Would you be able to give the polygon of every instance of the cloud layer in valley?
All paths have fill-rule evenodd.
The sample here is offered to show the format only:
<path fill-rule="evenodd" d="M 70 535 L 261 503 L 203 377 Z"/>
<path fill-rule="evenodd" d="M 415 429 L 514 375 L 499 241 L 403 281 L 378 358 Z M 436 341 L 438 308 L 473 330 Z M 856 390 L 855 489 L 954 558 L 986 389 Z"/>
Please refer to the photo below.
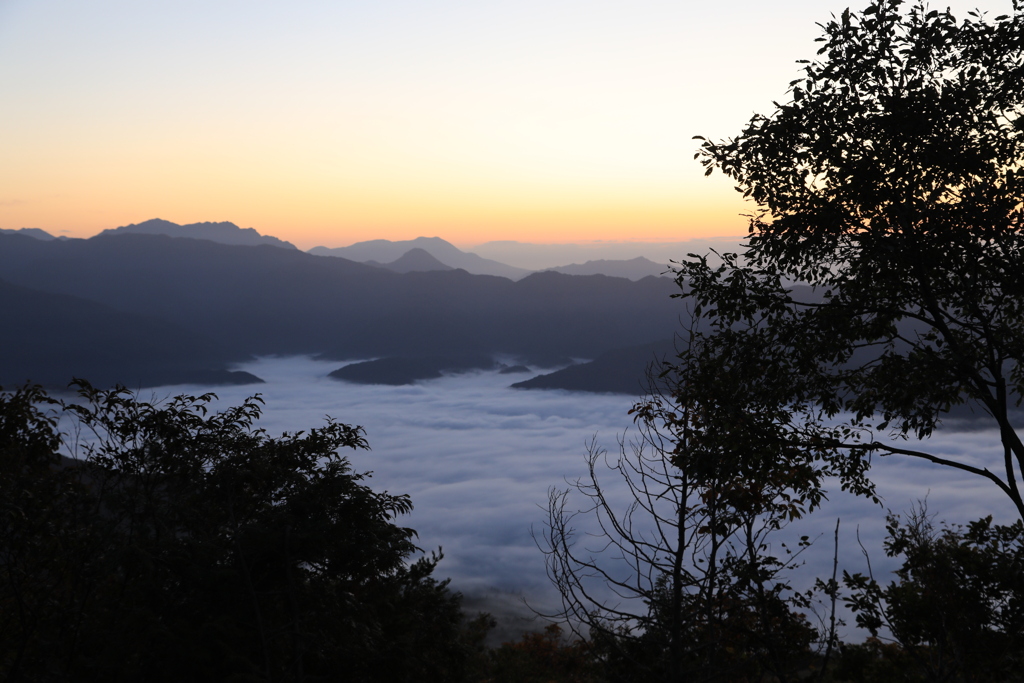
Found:
<path fill-rule="evenodd" d="M 620 434 L 632 432 L 630 396 L 508 389 L 515 377 L 489 372 L 465 374 L 406 386 L 369 386 L 335 381 L 326 376 L 340 364 L 301 358 L 264 358 L 240 367 L 266 380 L 264 386 L 216 388 L 222 406 L 235 405 L 257 390 L 267 402 L 260 425 L 272 435 L 319 426 L 327 416 L 366 428 L 372 451 L 348 453 L 356 471 L 373 471 L 369 483 L 374 489 L 410 494 L 416 509 L 399 523 L 419 531 L 418 545 L 428 551 L 442 546 L 445 556 L 437 575 L 452 578 L 454 588 L 465 593 L 473 606 L 483 604 L 494 610 L 494 601 L 519 593 L 541 608 L 550 608 L 556 596 L 545 578 L 544 560 L 531 535 L 531 527 L 540 529 L 546 516 L 547 491 L 585 474 L 585 444 L 596 436 L 598 444 L 614 454 Z M 1013 511 L 993 485 L 977 478 L 916 463 L 886 459 L 875 462 L 874 475 L 885 505 L 900 513 L 925 496 L 938 518 L 958 523 L 993 513 L 999 521 L 1012 521 Z M 802 558 L 807 562 L 797 582 L 803 584 L 831 572 L 832 532 L 838 516 L 842 520 L 839 547 L 840 567 L 853 572 L 867 570 L 857 536 L 870 552 L 875 576 L 883 580 L 895 564 L 883 557 L 884 509 L 834 489 L 823 510 L 785 532 L 788 539 L 805 534 L 819 540 Z M 941 433 L 932 439 L 931 449 L 945 455 L 990 462 L 1000 460 L 995 432 L 981 431 Z M 207 391 L 205 387 L 178 386 L 143 392 L 143 397 Z M 628 499 L 610 471 L 604 479 L 614 499 L 625 505 Z"/>

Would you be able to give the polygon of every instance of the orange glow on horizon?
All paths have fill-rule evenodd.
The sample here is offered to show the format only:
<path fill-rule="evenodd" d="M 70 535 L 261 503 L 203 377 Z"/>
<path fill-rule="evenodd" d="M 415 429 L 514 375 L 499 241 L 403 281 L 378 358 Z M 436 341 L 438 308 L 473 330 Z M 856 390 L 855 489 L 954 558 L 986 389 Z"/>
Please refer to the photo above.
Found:
<path fill-rule="evenodd" d="M 57 199 L 52 210 L 40 210 L 27 204 L 0 205 L 0 228 L 37 227 L 57 236 L 88 238 L 106 229 L 157 218 L 180 224 L 225 221 L 291 242 L 303 250 L 318 246 L 338 247 L 372 239 L 408 240 L 423 236 L 438 236 L 463 249 L 491 241 L 511 241 L 542 244 L 621 242 L 677 242 L 746 233 L 746 220 L 737 212 L 722 212 L 710 207 L 688 211 L 664 211 L 623 208 L 619 211 L 566 209 L 561 212 L 546 212 L 531 208 L 468 212 L 458 215 L 412 212 L 408 217 L 360 212 L 342 217 L 299 215 L 290 218 L 285 212 L 227 211 L 213 207 L 180 209 L 172 207 L 148 211 L 141 207 L 106 209 L 97 207 L 65 215 L 57 208 L 64 203 Z M 17 220 L 23 206 L 26 219 Z"/>
<path fill-rule="evenodd" d="M 700 4 L 641 0 L 628 9 L 620 3 L 537 2 L 455 3 L 143 3 L 118 0 L 96 4 L 52 0 L 0 4 L 0 80 L 6 89 L 0 113 L 0 228 L 38 227 L 56 235 L 88 237 L 106 229 L 159 217 L 179 224 L 224 220 L 290 241 L 300 248 L 345 246 L 359 241 L 439 236 L 463 248 L 498 239 L 546 244 L 600 241 L 669 242 L 745 233 L 751 207 L 720 172 L 704 177 L 694 135 L 719 140 L 738 134 L 754 112 L 770 113 L 801 69 L 795 61 L 814 55 L 819 22 L 845 3 L 782 3 Z M 982 0 L 985 11 L 1004 12 L 1009 0 Z"/>
<path fill-rule="evenodd" d="M 87 238 L 106 229 L 159 217 L 180 224 L 207 221 L 229 221 L 291 242 L 303 250 L 316 246 L 336 247 L 373 239 L 406 240 L 421 236 L 437 236 L 463 247 L 499 240 L 552 244 L 603 241 L 673 242 L 746 232 L 746 219 L 741 216 L 752 208 L 723 179 L 703 179 L 696 187 L 662 182 L 645 187 L 616 187 L 612 182 L 528 184 L 513 178 L 504 183 L 447 179 L 425 183 L 399 177 L 390 187 L 383 178 L 351 182 L 329 182 L 321 178 L 235 172 L 239 168 L 175 174 L 166 168 L 131 174 L 118 171 L 116 166 L 91 171 L 66 164 L 49 178 L 59 177 L 60 192 L 40 193 L 30 179 L 20 188 L 15 177 L 0 205 L 0 228 L 37 227 L 56 235 Z"/>

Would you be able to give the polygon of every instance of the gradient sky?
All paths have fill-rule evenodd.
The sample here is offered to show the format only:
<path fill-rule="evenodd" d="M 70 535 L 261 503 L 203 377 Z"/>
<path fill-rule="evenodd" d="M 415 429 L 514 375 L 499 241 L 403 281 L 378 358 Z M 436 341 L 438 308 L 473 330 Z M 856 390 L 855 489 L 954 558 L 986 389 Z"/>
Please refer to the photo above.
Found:
<path fill-rule="evenodd" d="M 754 112 L 768 112 L 799 72 L 795 60 L 813 56 L 820 23 L 850 3 L 830 0 L 700 0 L 443 0 L 305 1 L 249 0 L 0 0 L 0 228 L 38 227 L 57 234 L 87 237 L 103 229 L 159 217 L 180 223 L 226 220 L 309 247 L 340 246 L 367 239 L 438 235 L 462 247 L 500 239 L 551 243 L 596 240 L 672 240 L 745 233 L 744 204 L 723 175 L 706 178 L 694 158 L 694 134 L 718 138 L 734 135 Z M 1010 0 L 957 1 L 951 5 L 959 17 L 975 6 L 994 14 L 1010 10 Z"/>

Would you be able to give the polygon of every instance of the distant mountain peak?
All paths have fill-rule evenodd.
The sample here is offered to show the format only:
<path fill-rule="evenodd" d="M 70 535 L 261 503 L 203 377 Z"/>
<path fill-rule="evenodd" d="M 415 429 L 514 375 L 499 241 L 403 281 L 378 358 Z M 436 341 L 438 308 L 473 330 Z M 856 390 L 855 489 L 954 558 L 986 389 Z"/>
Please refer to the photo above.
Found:
<path fill-rule="evenodd" d="M 418 247 L 409 250 L 396 260 L 382 266 L 397 273 L 435 271 L 454 270 L 454 268 L 440 261 L 424 249 Z"/>
<path fill-rule="evenodd" d="M 654 262 L 642 256 L 630 259 L 616 260 L 605 259 L 589 260 L 582 264 L 572 264 L 549 269 L 551 271 L 571 275 L 590 275 L 601 274 L 614 277 L 623 277 L 633 280 L 637 280 L 650 276 L 662 276 L 669 270 L 668 266 Z"/>
<path fill-rule="evenodd" d="M 41 229 L 37 228 L 4 229 L 0 228 L 0 233 L 9 234 L 18 234 L 45 241 L 51 241 L 57 239 L 67 239 L 63 237 L 57 237 Z"/>
<path fill-rule="evenodd" d="M 253 228 L 241 228 L 232 222 L 203 222 L 181 225 L 159 218 L 155 218 L 136 224 L 132 224 L 112 229 L 105 230 L 99 235 L 118 234 L 155 234 L 194 239 L 200 239 L 232 245 L 254 246 L 263 244 L 290 249 L 297 249 L 293 244 L 269 235 L 262 235 Z"/>

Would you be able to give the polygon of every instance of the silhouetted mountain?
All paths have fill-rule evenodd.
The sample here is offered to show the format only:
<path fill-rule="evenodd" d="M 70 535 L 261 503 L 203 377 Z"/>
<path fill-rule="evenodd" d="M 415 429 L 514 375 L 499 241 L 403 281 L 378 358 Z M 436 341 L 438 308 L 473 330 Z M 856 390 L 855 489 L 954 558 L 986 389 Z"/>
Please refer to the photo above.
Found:
<path fill-rule="evenodd" d="M 629 241 L 617 242 L 607 241 L 586 243 L 538 244 L 509 241 L 494 241 L 474 246 L 471 251 L 481 256 L 522 268 L 534 270 L 545 270 L 559 267 L 567 263 L 581 263 L 594 260 L 619 260 L 643 257 L 659 264 L 685 260 L 690 252 L 705 256 L 713 249 L 721 253 L 741 251 L 741 243 L 745 242 L 746 236 L 699 238 L 676 242 L 643 242 Z M 716 259 L 712 255 L 711 262 L 716 263 Z"/>
<path fill-rule="evenodd" d="M 381 266 L 396 273 L 421 272 L 453 270 L 455 269 L 443 263 L 438 260 L 428 252 L 420 248 L 415 248 L 410 250 L 396 260 Z"/>
<path fill-rule="evenodd" d="M 594 357 L 608 350 L 670 337 L 678 327 L 679 304 L 669 296 L 676 290 L 672 281 L 653 277 L 634 282 L 618 278 L 569 276 L 551 272 L 534 274 L 515 283 L 505 278 L 473 275 L 462 270 L 396 273 L 339 258 L 315 256 L 298 251 L 267 246 L 240 247 L 160 235 L 107 234 L 89 239 L 45 242 L 20 235 L 0 235 L 0 277 L 27 288 L 84 298 L 127 313 L 149 316 L 212 339 L 238 355 L 313 353 L 340 360 L 385 356 L 501 354 L 528 359 L 532 365 L 544 358 Z"/>
<path fill-rule="evenodd" d="M 443 239 L 435 237 L 420 237 L 413 240 L 400 241 L 378 240 L 367 241 L 340 248 L 315 247 L 308 252 L 315 255 L 335 256 L 361 262 L 374 261 L 380 263 L 387 263 L 395 261 L 411 249 L 418 248 L 427 252 L 442 263 L 453 268 L 462 269 L 472 274 L 483 275 L 493 275 L 517 280 L 528 275 L 531 271 L 480 257 L 473 253 L 463 252 Z"/>
<path fill-rule="evenodd" d="M 637 257 L 629 260 L 592 260 L 582 264 L 574 264 L 547 269 L 552 271 L 570 275 L 603 275 L 638 280 L 648 276 L 663 276 L 669 269 L 667 265 L 659 264 L 642 257 Z"/>
<path fill-rule="evenodd" d="M 19 229 L 0 229 L 0 233 L 19 234 L 46 241 L 49 241 L 57 239 L 68 239 L 64 237 L 57 237 L 39 228 L 21 228 Z"/>
<path fill-rule="evenodd" d="M 385 358 L 351 364 L 329 373 L 331 378 L 363 384 L 405 385 L 421 380 L 436 379 L 445 374 L 456 374 L 476 370 L 488 370 L 499 366 L 491 356 L 479 354 L 468 354 L 459 356 L 442 356 Z"/>
<path fill-rule="evenodd" d="M 242 228 L 230 222 L 204 222 L 182 225 L 161 219 L 152 219 L 142 223 L 129 225 L 103 231 L 100 235 L 119 234 L 134 234 L 163 235 L 207 240 L 223 244 L 249 246 L 253 246 L 265 244 L 290 249 L 297 249 L 293 244 L 268 235 L 261 235 L 253 228 Z"/>
<path fill-rule="evenodd" d="M 245 360 L 244 356 L 236 355 L 204 336 L 146 316 L 116 311 L 106 306 L 69 295 L 47 293 L 0 282 L 0 350 L 0 384 L 9 387 L 30 382 L 63 389 L 74 378 L 85 378 L 97 386 L 110 386 L 119 383 L 131 388 L 180 383 L 218 384 L 241 384 L 263 381 L 248 373 L 226 371 L 227 362 Z"/>
<path fill-rule="evenodd" d="M 559 389 L 578 391 L 640 395 L 647 393 L 652 378 L 657 376 L 661 363 L 675 355 L 674 340 L 664 340 L 657 342 L 609 351 L 590 362 L 570 366 L 549 374 L 539 376 L 510 385 L 514 388 L 527 389 Z M 650 374 L 648 368 L 654 368 Z"/>

